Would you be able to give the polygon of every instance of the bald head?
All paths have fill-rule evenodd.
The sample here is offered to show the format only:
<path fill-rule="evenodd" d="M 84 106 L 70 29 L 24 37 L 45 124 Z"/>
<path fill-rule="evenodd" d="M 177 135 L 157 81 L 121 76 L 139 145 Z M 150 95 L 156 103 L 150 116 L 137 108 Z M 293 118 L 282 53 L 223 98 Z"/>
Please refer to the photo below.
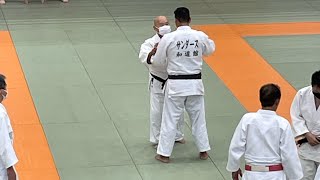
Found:
<path fill-rule="evenodd" d="M 154 22 L 154 26 L 159 28 L 160 27 L 166 25 L 170 24 L 169 23 L 167 19 L 167 17 L 163 16 L 157 16 L 156 18 L 155 16 Z"/>

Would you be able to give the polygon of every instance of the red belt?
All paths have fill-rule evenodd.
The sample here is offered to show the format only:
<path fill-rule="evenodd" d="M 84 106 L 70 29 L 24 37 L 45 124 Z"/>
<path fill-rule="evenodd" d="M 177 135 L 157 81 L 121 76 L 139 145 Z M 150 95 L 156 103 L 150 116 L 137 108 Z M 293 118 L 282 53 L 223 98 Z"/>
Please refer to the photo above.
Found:
<path fill-rule="evenodd" d="M 263 166 L 249 165 L 245 165 L 245 170 L 248 171 L 257 171 L 262 172 L 277 171 L 282 171 L 283 169 L 283 168 L 282 164 L 276 164 L 278 165 Z"/>

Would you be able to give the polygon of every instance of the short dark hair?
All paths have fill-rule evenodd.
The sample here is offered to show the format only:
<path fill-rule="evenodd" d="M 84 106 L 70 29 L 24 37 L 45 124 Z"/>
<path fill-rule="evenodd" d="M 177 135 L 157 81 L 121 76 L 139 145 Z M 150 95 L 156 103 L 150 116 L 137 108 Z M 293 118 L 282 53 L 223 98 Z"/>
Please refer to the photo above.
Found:
<path fill-rule="evenodd" d="M 318 71 L 317 71 L 312 74 L 311 81 L 311 85 L 313 86 L 318 85 L 316 86 L 320 86 L 320 70 Z"/>
<path fill-rule="evenodd" d="M 6 89 L 6 87 L 7 85 L 5 80 L 6 78 L 4 75 L 0 74 L 0 89 Z"/>
<path fill-rule="evenodd" d="M 270 83 L 271 84 L 266 84 L 261 87 L 259 92 L 260 94 L 260 100 L 262 107 L 269 107 L 274 105 L 276 101 L 276 100 L 281 98 L 281 94 L 280 87 L 278 85 Z"/>
<path fill-rule="evenodd" d="M 175 20 L 176 18 L 179 22 L 184 23 L 190 22 L 191 18 L 190 17 L 190 13 L 188 8 L 184 7 L 181 7 L 177 8 L 174 12 L 175 16 Z"/>

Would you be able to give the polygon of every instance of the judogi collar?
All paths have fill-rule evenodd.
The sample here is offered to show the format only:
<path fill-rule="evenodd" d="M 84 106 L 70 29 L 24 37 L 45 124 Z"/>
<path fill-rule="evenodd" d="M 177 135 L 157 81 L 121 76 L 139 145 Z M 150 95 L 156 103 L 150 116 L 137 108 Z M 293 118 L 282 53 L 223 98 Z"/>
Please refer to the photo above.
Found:
<path fill-rule="evenodd" d="M 266 110 L 260 109 L 257 111 L 259 114 L 272 115 L 276 115 L 276 112 L 271 110 Z"/>
<path fill-rule="evenodd" d="M 192 28 L 189 26 L 180 26 L 176 29 L 179 30 L 190 30 Z"/>

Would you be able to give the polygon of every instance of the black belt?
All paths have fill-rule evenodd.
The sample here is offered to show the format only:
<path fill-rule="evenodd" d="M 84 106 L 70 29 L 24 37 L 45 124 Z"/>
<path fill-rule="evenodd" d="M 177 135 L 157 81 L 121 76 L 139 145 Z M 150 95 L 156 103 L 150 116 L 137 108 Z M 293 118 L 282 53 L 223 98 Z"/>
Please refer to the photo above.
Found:
<path fill-rule="evenodd" d="M 168 79 L 201 79 L 201 73 L 197 74 L 193 74 L 183 75 L 168 75 Z"/>
<path fill-rule="evenodd" d="M 151 73 L 150 73 L 153 78 L 160 82 L 162 82 L 162 89 L 163 89 L 167 80 L 166 78 L 165 80 Z"/>
<path fill-rule="evenodd" d="M 307 143 L 308 142 L 307 138 L 304 138 L 299 140 L 295 143 L 299 145 L 300 145 L 304 143 Z"/>

